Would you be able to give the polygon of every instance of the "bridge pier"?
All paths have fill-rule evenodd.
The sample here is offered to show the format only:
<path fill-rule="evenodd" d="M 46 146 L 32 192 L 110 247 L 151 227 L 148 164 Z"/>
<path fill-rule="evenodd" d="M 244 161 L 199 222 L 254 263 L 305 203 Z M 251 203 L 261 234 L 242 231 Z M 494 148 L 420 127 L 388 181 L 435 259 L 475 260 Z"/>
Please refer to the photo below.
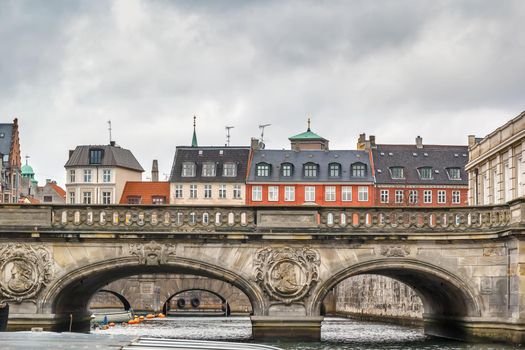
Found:
<path fill-rule="evenodd" d="M 321 337 L 321 323 L 325 317 L 319 316 L 251 316 L 253 338 L 258 341 L 275 340 L 277 339 L 285 341 L 320 341 Z"/>

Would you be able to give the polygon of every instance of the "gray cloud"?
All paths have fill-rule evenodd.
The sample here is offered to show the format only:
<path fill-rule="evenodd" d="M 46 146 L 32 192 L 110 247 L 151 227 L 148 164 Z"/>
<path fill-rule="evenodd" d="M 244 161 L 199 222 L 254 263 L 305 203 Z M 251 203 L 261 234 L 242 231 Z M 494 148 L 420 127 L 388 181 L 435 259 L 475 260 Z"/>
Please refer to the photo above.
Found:
<path fill-rule="evenodd" d="M 75 1 L 11 1 L 0 3 L 0 114 L 5 122 L 15 116 L 20 117 L 22 152 L 30 155 L 39 180 L 50 177 L 63 181 L 67 150 L 78 144 L 107 143 L 107 119 L 113 120 L 115 138 L 119 144 L 132 150 L 147 170 L 155 157 L 159 159 L 162 172 L 169 172 L 175 146 L 191 142 L 192 115 L 197 113 L 200 144 L 224 144 L 224 125 L 236 125 L 232 132 L 234 144 L 248 144 L 250 136 L 257 136 L 259 123 L 273 123 L 267 131 L 267 147 L 288 147 L 287 137 L 305 130 L 307 117 L 312 116 L 314 130 L 330 140 L 333 148 L 353 148 L 359 132 L 375 133 L 380 142 L 412 142 L 416 134 L 433 143 L 466 143 L 466 134 L 483 135 L 519 113 L 523 108 L 525 86 L 525 37 L 520 34 L 520 22 L 525 14 L 525 4 L 520 1 L 336 1 Z"/>

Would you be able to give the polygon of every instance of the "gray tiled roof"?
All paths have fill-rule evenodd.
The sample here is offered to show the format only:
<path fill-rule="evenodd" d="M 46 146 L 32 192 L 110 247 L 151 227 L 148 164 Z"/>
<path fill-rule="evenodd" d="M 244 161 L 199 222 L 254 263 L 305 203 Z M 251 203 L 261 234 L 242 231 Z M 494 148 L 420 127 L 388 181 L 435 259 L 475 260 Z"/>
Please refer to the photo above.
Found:
<path fill-rule="evenodd" d="M 170 182 L 215 182 L 232 183 L 245 182 L 248 161 L 250 148 L 241 146 L 239 147 L 219 147 L 215 146 L 201 147 L 177 146 L 170 178 Z M 216 163 L 216 176 L 212 177 L 202 177 L 202 164 L 206 162 L 211 162 Z M 182 164 L 185 162 L 192 162 L 196 164 L 196 176 L 192 177 L 182 177 Z M 235 177 L 226 177 L 222 176 L 223 170 L 223 164 L 232 162 L 237 164 L 237 173 Z M 202 154 L 198 154 L 201 150 Z"/>
<path fill-rule="evenodd" d="M 0 124 L 0 134 L 4 134 L 4 137 L 0 137 L 0 154 L 4 155 L 8 155 L 10 153 L 13 128 L 13 124 L 11 123 L 9 124 Z"/>
<path fill-rule="evenodd" d="M 459 185 L 464 186 L 468 185 L 468 179 L 465 170 L 465 166 L 468 160 L 468 146 L 426 145 L 419 149 L 414 145 L 393 145 L 379 144 L 376 149 L 372 150 L 375 171 L 376 183 L 381 184 L 443 185 Z M 421 180 L 417 169 L 423 167 L 432 167 L 432 173 L 433 179 L 429 180 Z M 391 179 L 390 167 L 403 167 L 404 171 L 405 179 Z M 447 168 L 460 168 L 461 180 L 452 180 L 448 178 Z"/>
<path fill-rule="evenodd" d="M 109 166 L 120 167 L 142 172 L 145 170 L 143 169 L 131 151 L 117 146 L 103 145 L 84 145 L 80 146 L 77 146 L 71 155 L 64 167 L 87 166 L 93 166 L 89 161 L 89 153 L 90 149 L 99 149 L 103 150 L 103 154 L 101 162 L 98 166 Z"/>
<path fill-rule="evenodd" d="M 304 150 L 300 151 L 284 150 L 260 150 L 254 152 L 252 159 L 248 178 L 248 182 L 292 182 L 296 183 L 301 182 L 309 183 L 316 182 L 373 182 L 368 152 L 355 150 L 334 150 L 326 151 L 314 150 L 310 151 Z M 303 164 L 311 162 L 319 165 L 319 173 L 316 178 L 306 177 L 303 176 Z M 365 177 L 352 177 L 350 171 L 351 164 L 362 163 L 366 164 L 367 173 Z M 260 163 L 267 163 L 271 165 L 271 173 L 269 177 L 260 177 L 256 176 L 256 165 Z M 340 163 L 342 172 L 340 177 L 335 178 L 329 176 L 329 163 Z M 281 163 L 292 163 L 294 170 L 291 177 L 281 177 Z"/>

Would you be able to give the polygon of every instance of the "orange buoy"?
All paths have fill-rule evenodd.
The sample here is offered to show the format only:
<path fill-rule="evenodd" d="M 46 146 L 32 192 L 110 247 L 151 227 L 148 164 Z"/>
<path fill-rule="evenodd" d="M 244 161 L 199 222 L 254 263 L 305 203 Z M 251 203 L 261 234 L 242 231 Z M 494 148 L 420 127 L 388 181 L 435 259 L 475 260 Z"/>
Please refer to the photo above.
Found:
<path fill-rule="evenodd" d="M 151 319 L 155 317 L 153 314 L 147 314 L 146 317 L 146 319 Z"/>
<path fill-rule="evenodd" d="M 116 323 L 113 322 L 109 323 L 110 328 L 111 327 L 114 327 L 116 325 L 114 324 Z"/>
<path fill-rule="evenodd" d="M 140 320 L 144 320 L 144 316 L 140 316 L 139 318 Z"/>
<path fill-rule="evenodd" d="M 159 318 L 165 318 L 165 315 L 162 313 L 160 313 L 156 316 Z"/>

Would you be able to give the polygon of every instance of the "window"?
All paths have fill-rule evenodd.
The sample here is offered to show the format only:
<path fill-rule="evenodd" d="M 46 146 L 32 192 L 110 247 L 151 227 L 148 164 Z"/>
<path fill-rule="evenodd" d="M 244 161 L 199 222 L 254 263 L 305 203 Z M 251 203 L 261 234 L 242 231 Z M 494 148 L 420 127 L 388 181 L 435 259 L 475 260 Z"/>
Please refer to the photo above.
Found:
<path fill-rule="evenodd" d="M 48 203 L 52 202 L 52 196 L 44 196 L 43 198 L 43 202 Z"/>
<path fill-rule="evenodd" d="M 233 199 L 241 199 L 242 197 L 242 193 L 241 186 L 239 185 L 234 185 L 233 188 Z"/>
<path fill-rule="evenodd" d="M 266 163 L 258 163 L 256 167 L 256 176 L 264 177 L 268 177 L 270 174 L 270 165 Z"/>
<path fill-rule="evenodd" d="M 517 196 L 521 198 L 524 194 L 524 184 L 522 158 L 518 158 L 520 159 L 517 159 L 516 169 L 517 187 Z"/>
<path fill-rule="evenodd" d="M 83 192 L 83 204 L 91 204 L 91 192 Z"/>
<path fill-rule="evenodd" d="M 494 169 L 493 171 L 493 175 L 492 179 L 493 183 L 493 204 L 498 204 L 499 202 L 498 190 L 499 188 L 499 182 L 497 169 Z"/>
<path fill-rule="evenodd" d="M 262 186 L 253 186 L 252 189 L 252 201 L 262 201 Z"/>
<path fill-rule="evenodd" d="M 69 193 L 69 203 L 71 204 L 75 204 L 75 193 L 76 192 L 72 191 L 70 192 Z"/>
<path fill-rule="evenodd" d="M 359 186 L 358 189 L 358 201 L 368 201 L 368 187 L 366 186 Z"/>
<path fill-rule="evenodd" d="M 128 196 L 127 199 L 127 203 L 130 204 L 140 204 L 141 202 L 141 197 L 139 196 Z"/>
<path fill-rule="evenodd" d="M 316 177 L 318 168 L 317 164 L 311 163 L 308 163 L 304 164 L 304 176 L 307 177 Z"/>
<path fill-rule="evenodd" d="M 452 203 L 457 204 L 461 203 L 460 202 L 460 191 L 453 191 L 452 194 Z"/>
<path fill-rule="evenodd" d="M 76 171 L 73 169 L 69 171 L 69 177 L 70 183 L 72 183 L 76 182 Z"/>
<path fill-rule="evenodd" d="M 281 173 L 283 177 L 288 177 L 292 176 L 293 170 L 293 165 L 289 163 L 283 163 L 281 167 Z"/>
<path fill-rule="evenodd" d="M 111 182 L 111 170 L 109 169 L 104 169 L 103 172 L 103 182 L 107 183 Z"/>
<path fill-rule="evenodd" d="M 103 151 L 100 149 L 91 149 L 89 155 L 89 164 L 100 164 L 102 159 L 102 155 Z"/>
<path fill-rule="evenodd" d="M 335 201 L 336 199 L 336 187 L 334 186 L 326 186 L 325 189 L 325 201 Z"/>
<path fill-rule="evenodd" d="M 219 188 L 219 198 L 222 199 L 226 199 L 227 195 L 226 185 L 220 185 Z"/>
<path fill-rule="evenodd" d="M 404 202 L 404 191 L 402 190 L 395 190 L 395 203 L 399 204 Z"/>
<path fill-rule="evenodd" d="M 432 191 L 430 190 L 424 190 L 423 197 L 423 202 L 429 204 L 427 203 L 432 203 Z"/>
<path fill-rule="evenodd" d="M 175 184 L 174 197 L 177 199 L 179 199 L 183 198 L 183 185 L 181 184 L 177 184 L 176 186 Z"/>
<path fill-rule="evenodd" d="M 341 170 L 341 165 L 337 163 L 333 163 L 329 164 L 329 176 L 332 177 L 340 177 L 341 175 L 340 168 Z"/>
<path fill-rule="evenodd" d="M 342 201 L 352 201 L 352 187 L 350 186 L 343 186 L 341 192 L 342 190 Z"/>
<path fill-rule="evenodd" d="M 446 203 L 446 191 L 444 190 L 439 190 L 438 193 L 438 203 L 441 204 L 442 204 Z"/>
<path fill-rule="evenodd" d="M 460 168 L 449 168 L 448 170 L 447 168 L 448 175 L 450 180 L 461 180 Z"/>
<path fill-rule="evenodd" d="M 236 170 L 236 164 L 234 163 L 225 163 L 223 166 L 223 176 L 228 177 L 234 177 L 237 175 Z"/>
<path fill-rule="evenodd" d="M 404 173 L 404 168 L 402 167 L 392 167 L 390 168 L 391 178 L 394 179 L 403 179 L 405 178 Z"/>
<path fill-rule="evenodd" d="M 152 196 L 152 204 L 157 205 L 162 205 L 166 203 L 166 197 L 164 196 Z"/>
<path fill-rule="evenodd" d="M 412 204 L 417 204 L 418 200 L 418 195 L 417 190 L 410 190 L 409 193 L 409 203 Z"/>
<path fill-rule="evenodd" d="M 209 162 L 205 162 L 202 166 L 202 176 L 205 177 L 214 177 L 216 174 L 216 167 L 215 163 Z"/>
<path fill-rule="evenodd" d="M 285 186 L 285 196 L 284 200 L 290 202 L 296 201 L 295 200 L 295 187 L 293 186 Z"/>
<path fill-rule="evenodd" d="M 504 165 L 504 192 L 505 202 L 509 202 L 512 198 L 512 189 L 511 185 L 510 172 L 509 164 L 507 161 Z"/>
<path fill-rule="evenodd" d="M 193 184 L 191 184 L 190 187 L 190 198 L 192 199 L 196 199 L 197 197 L 197 185 Z"/>
<path fill-rule="evenodd" d="M 209 199 L 212 198 L 212 186 L 210 185 L 204 185 L 204 197 L 205 199 Z"/>
<path fill-rule="evenodd" d="M 182 166 L 182 172 L 181 176 L 184 177 L 195 177 L 196 173 L 196 164 L 192 162 L 184 162 Z"/>
<path fill-rule="evenodd" d="M 305 202 L 315 202 L 315 187 L 313 186 L 305 186 Z"/>
<path fill-rule="evenodd" d="M 490 204 L 490 184 L 489 171 L 486 171 L 483 177 L 483 183 L 484 181 L 483 188 L 483 204 L 486 205 Z"/>
<path fill-rule="evenodd" d="M 107 191 L 103 191 L 102 194 L 102 204 L 108 205 L 111 204 L 111 192 Z"/>
<path fill-rule="evenodd" d="M 380 193 L 380 199 L 381 203 L 388 203 L 389 201 L 389 190 L 381 190 Z"/>
<path fill-rule="evenodd" d="M 351 165 L 351 173 L 353 177 L 365 177 L 366 175 L 366 165 L 362 163 L 356 163 Z"/>
<path fill-rule="evenodd" d="M 432 178 L 432 169 L 433 168 L 429 167 L 418 168 L 419 175 L 421 180 L 431 180 Z"/>
<path fill-rule="evenodd" d="M 92 173 L 90 169 L 85 169 L 84 172 L 84 182 L 89 183 L 91 182 L 92 177 Z"/>
<path fill-rule="evenodd" d="M 269 186 L 268 189 L 268 201 L 278 201 L 279 197 L 279 190 L 278 186 Z"/>

